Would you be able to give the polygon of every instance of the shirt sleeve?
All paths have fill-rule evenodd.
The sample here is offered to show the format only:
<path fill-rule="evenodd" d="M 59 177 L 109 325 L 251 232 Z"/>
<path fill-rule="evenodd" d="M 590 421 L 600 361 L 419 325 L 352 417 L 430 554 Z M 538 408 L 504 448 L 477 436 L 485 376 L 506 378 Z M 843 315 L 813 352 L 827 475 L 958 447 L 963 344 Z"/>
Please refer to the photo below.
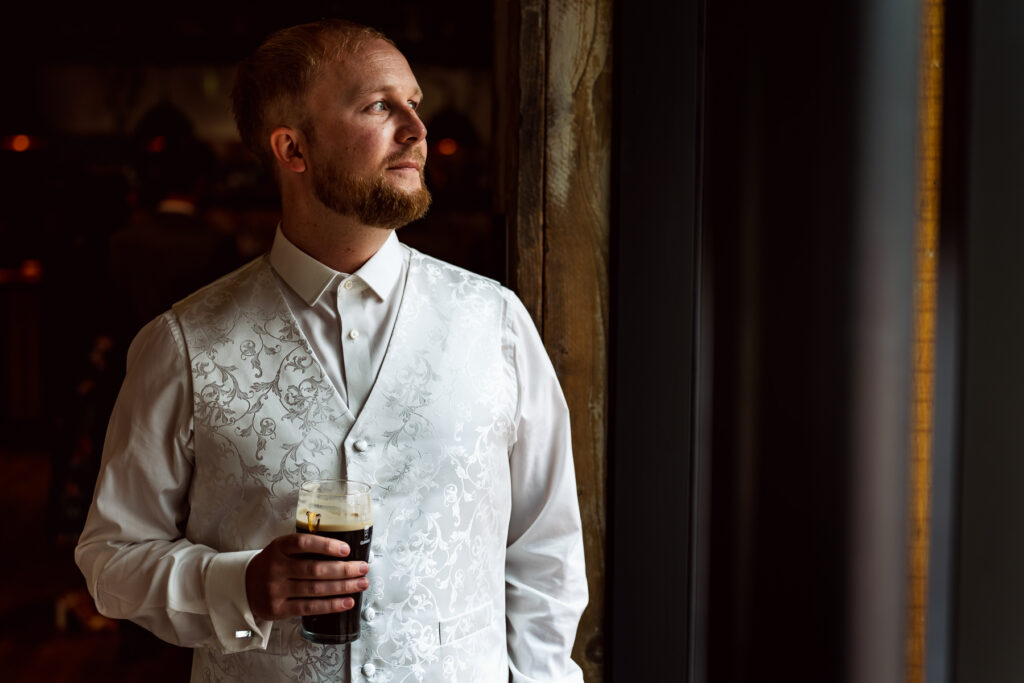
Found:
<path fill-rule="evenodd" d="M 187 540 L 185 532 L 189 511 L 188 496 L 194 463 L 191 383 L 181 331 L 172 313 L 166 313 L 140 330 L 128 353 L 127 373 L 109 423 L 94 498 L 74 556 L 99 611 L 107 617 L 132 620 L 168 642 L 187 647 L 206 647 L 225 653 L 265 647 L 273 623 L 255 619 L 250 610 L 245 590 L 245 570 L 258 550 L 226 553 Z"/>
<path fill-rule="evenodd" d="M 588 600 L 582 533 L 571 448 L 568 408 L 553 368 L 531 319 L 519 299 L 509 292 L 507 342 L 511 351 L 519 395 L 514 446 L 510 454 L 512 505 L 506 557 L 506 606 L 507 640 L 511 674 L 514 683 L 549 681 L 583 683 L 582 671 L 570 657 L 579 620 Z"/>

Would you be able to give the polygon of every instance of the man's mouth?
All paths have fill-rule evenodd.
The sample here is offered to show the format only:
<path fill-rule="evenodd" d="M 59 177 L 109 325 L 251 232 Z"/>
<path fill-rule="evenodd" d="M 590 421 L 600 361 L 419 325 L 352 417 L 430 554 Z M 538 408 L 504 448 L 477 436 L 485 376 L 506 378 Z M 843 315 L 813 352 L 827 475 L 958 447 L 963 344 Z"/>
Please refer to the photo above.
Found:
<path fill-rule="evenodd" d="M 422 170 L 425 160 L 422 156 L 416 155 L 390 160 L 388 161 L 387 170 L 414 170 L 418 172 Z"/>

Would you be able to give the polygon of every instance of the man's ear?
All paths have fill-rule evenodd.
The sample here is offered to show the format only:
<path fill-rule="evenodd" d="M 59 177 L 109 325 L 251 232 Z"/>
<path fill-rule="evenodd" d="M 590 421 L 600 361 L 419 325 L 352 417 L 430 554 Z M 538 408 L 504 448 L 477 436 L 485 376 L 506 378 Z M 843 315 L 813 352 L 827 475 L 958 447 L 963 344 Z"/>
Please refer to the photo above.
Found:
<path fill-rule="evenodd" d="M 275 129 L 270 135 L 271 148 L 280 166 L 289 171 L 300 173 L 306 171 L 306 165 L 303 155 L 304 138 L 299 132 L 292 128 L 282 126 Z"/>

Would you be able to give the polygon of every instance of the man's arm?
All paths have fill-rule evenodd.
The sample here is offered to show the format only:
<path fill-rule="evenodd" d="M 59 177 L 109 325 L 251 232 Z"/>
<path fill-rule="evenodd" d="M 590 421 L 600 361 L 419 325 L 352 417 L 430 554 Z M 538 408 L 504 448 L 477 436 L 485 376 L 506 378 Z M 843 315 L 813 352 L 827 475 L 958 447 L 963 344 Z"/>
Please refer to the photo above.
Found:
<path fill-rule="evenodd" d="M 507 638 L 512 678 L 516 683 L 538 681 L 582 682 L 582 672 L 570 658 L 578 623 L 588 598 L 581 525 L 571 450 L 568 410 L 556 376 L 532 321 L 518 299 L 509 295 L 509 329 L 520 396 L 515 441 L 510 458 L 512 505 L 506 561 L 506 598 Z"/>
<path fill-rule="evenodd" d="M 189 511 L 188 495 L 193 469 L 191 383 L 180 330 L 172 314 L 165 314 L 143 327 L 129 349 L 127 373 L 109 423 L 93 501 L 75 556 L 99 611 L 107 616 L 135 621 L 166 641 L 183 646 L 201 646 L 229 652 L 265 646 L 271 623 L 256 621 L 248 607 L 244 586 L 245 569 L 257 550 L 224 554 L 184 538 Z"/>
<path fill-rule="evenodd" d="M 349 549 L 342 543 L 319 537 L 290 534 L 274 540 L 262 551 L 221 552 L 184 538 L 189 512 L 188 496 L 193 467 L 191 383 L 181 333 L 173 316 L 167 313 L 146 326 L 133 342 L 128 359 L 128 372 L 110 421 L 93 502 L 75 557 L 100 612 L 110 617 L 133 620 L 172 644 L 230 652 L 265 647 L 273 619 L 343 610 L 349 606 L 341 600 L 322 597 L 364 590 L 366 563 L 326 562 L 297 557 L 305 553 L 345 557 Z"/>

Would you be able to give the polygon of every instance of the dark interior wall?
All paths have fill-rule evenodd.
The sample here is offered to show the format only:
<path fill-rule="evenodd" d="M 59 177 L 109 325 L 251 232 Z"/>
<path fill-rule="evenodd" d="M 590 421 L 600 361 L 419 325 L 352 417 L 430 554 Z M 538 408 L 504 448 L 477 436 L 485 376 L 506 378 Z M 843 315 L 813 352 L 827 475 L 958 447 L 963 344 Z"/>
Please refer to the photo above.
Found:
<path fill-rule="evenodd" d="M 1024 5 L 1016 0 L 976 0 L 971 4 L 970 87 L 966 231 L 966 266 L 963 371 L 963 428 L 960 477 L 960 506 L 954 671 L 957 682 L 1024 680 L 1024 662 L 1020 645 L 1024 640 L 1024 546 L 1019 542 L 1024 523 L 1024 460 L 1020 455 L 1024 437 L 1024 319 L 1019 302 L 1024 296 L 1021 265 L 1024 260 L 1024 205 L 1021 201 L 1024 164 Z"/>

